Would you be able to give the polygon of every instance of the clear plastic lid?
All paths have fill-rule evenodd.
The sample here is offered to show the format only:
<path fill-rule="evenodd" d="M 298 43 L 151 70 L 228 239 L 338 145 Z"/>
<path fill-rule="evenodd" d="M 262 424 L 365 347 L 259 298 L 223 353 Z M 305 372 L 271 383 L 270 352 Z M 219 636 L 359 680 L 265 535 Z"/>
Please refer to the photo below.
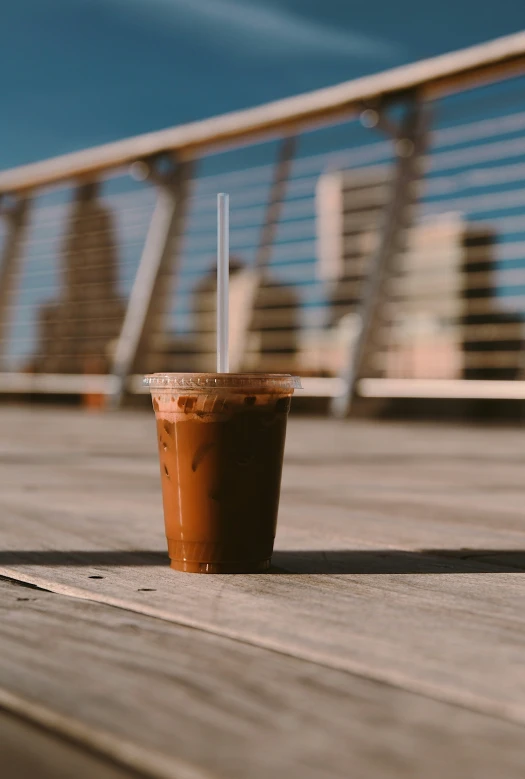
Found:
<path fill-rule="evenodd" d="M 157 373 L 144 376 L 143 382 L 152 391 L 178 391 L 182 390 L 201 391 L 211 391 L 220 389 L 246 391 L 255 394 L 259 393 L 290 392 L 302 388 L 300 378 L 288 374 L 226 373 Z"/>

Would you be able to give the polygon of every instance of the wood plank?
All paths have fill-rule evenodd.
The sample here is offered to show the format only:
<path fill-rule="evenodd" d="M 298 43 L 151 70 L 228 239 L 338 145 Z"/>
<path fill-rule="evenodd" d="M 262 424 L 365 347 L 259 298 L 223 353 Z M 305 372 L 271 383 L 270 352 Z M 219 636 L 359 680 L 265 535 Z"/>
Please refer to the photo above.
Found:
<path fill-rule="evenodd" d="M 0 565 L 6 574 L 81 598 L 103 602 L 258 645 L 521 722 L 525 721 L 525 675 L 523 669 L 525 570 L 525 534 L 523 464 L 525 449 L 521 431 L 437 426 L 364 423 L 341 424 L 322 420 L 291 420 L 274 575 L 223 577 L 178 575 L 166 567 L 152 415 L 84 416 L 70 412 L 27 412 L 23 410 L 0 416 L 3 452 L 0 474 L 3 539 Z"/>
<path fill-rule="evenodd" d="M 263 779 L 295 776 L 310 779 L 382 776 L 388 778 L 413 776 L 492 779 L 496 776 L 521 777 L 525 768 L 524 727 L 472 712 L 239 642 L 142 616 L 0 581 L 0 700 L 5 690 L 56 712 L 58 728 L 104 753 L 127 755 L 130 767 L 136 761 L 141 769 L 152 776 L 202 779 L 211 777 Z"/>
<path fill-rule="evenodd" d="M 69 779 L 95 779 L 131 779 L 138 777 L 137 773 L 116 766 L 86 750 L 31 723 L 0 710 L 0 739 L 1 773 L 3 779 Z"/>

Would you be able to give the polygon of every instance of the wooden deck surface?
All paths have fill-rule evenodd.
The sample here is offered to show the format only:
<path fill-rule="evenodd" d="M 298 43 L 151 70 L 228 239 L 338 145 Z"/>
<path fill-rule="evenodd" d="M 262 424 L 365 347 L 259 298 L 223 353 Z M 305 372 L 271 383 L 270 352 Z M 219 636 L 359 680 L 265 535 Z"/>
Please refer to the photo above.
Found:
<path fill-rule="evenodd" d="M 87 414 L 66 409 L 0 408 L 0 748 L 3 779 L 27 777 L 157 777 L 179 779 L 319 779 L 519 777 L 525 776 L 525 437 L 522 430 L 292 418 L 290 423 L 274 569 L 268 574 L 252 576 L 199 576 L 175 573 L 167 567 L 152 413 Z"/>

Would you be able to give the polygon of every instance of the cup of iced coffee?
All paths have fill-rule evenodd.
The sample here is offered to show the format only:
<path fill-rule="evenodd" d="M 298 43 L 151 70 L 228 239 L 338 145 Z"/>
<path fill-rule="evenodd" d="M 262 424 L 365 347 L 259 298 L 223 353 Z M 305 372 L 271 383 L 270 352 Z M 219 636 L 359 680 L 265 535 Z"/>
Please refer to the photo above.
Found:
<path fill-rule="evenodd" d="M 171 567 L 180 571 L 203 573 L 236 573 L 265 571 L 270 565 L 276 528 L 287 419 L 293 391 L 301 386 L 299 379 L 290 375 L 267 374 L 202 373 L 198 374 L 157 373 L 143 379 L 150 389 L 156 418 L 165 525 Z"/>

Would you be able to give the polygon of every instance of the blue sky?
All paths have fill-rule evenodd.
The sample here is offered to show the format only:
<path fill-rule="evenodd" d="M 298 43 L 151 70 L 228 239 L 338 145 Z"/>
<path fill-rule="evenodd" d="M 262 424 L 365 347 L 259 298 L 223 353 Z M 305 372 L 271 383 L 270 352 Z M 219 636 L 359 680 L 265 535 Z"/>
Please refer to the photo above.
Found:
<path fill-rule="evenodd" d="M 410 0 L 357 3 L 344 0 L 128 0 L 18 0 L 3 7 L 0 34 L 0 71 L 2 78 L 2 121 L 0 125 L 0 169 L 115 139 L 275 99 L 483 41 L 525 28 L 525 7 L 513 0 L 499 0 L 498 4 L 468 0 L 427 4 Z"/>

